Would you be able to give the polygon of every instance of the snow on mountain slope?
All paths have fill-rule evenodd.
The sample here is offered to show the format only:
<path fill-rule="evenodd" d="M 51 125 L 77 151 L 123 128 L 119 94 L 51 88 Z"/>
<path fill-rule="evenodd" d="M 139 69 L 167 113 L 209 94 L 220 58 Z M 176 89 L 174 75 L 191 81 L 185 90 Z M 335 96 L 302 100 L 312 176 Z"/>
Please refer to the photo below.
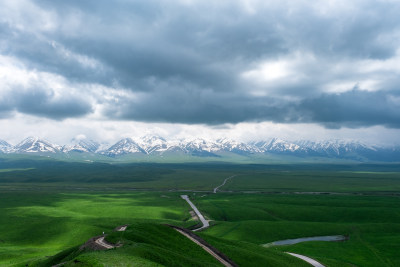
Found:
<path fill-rule="evenodd" d="M 149 135 L 148 135 L 135 139 L 136 144 L 141 148 L 148 154 L 150 154 L 154 152 L 161 152 L 165 151 L 169 148 L 169 144 L 164 138 L 157 136 Z"/>
<path fill-rule="evenodd" d="M 45 153 L 57 153 L 61 151 L 61 147 L 58 145 L 53 144 L 45 140 L 40 139 L 37 137 L 28 137 L 14 147 L 14 151 L 18 153 L 36 153 L 40 152 Z"/>
<path fill-rule="evenodd" d="M 261 152 L 293 152 L 297 151 L 302 150 L 302 147 L 294 143 L 288 142 L 278 138 L 274 138 L 268 141 L 263 141 L 255 143 L 254 144 L 255 146 L 259 148 Z"/>
<path fill-rule="evenodd" d="M 302 141 L 298 142 L 299 145 L 308 149 L 319 153 L 323 153 L 329 155 L 334 155 L 339 156 L 348 153 L 366 152 L 371 151 L 369 152 L 377 151 L 377 148 L 373 146 L 369 146 L 356 141 L 336 140 L 330 140 L 326 141 L 316 142 L 306 141 Z"/>
<path fill-rule="evenodd" d="M 92 140 L 86 139 L 81 140 L 77 140 L 73 139 L 72 142 L 72 144 L 63 146 L 62 151 L 62 152 L 66 153 L 73 152 L 78 152 L 82 153 L 86 152 L 90 153 L 94 153 L 99 149 L 100 145 L 100 144 Z"/>
<path fill-rule="evenodd" d="M 0 153 L 8 153 L 12 152 L 13 148 L 12 145 L 11 145 L 7 142 L 3 140 L 0 140 Z"/>
<path fill-rule="evenodd" d="M 130 138 L 126 138 L 119 141 L 106 150 L 100 153 L 106 155 L 111 156 L 122 155 L 136 153 L 143 153 L 147 154 L 147 152 L 142 148 L 134 141 Z"/>
<path fill-rule="evenodd" d="M 363 161 L 370 159 L 377 161 L 400 161 L 400 146 L 387 147 L 367 145 L 357 141 L 336 140 L 320 141 L 316 142 L 307 140 L 295 141 L 290 142 L 277 138 L 266 141 L 250 142 L 246 143 L 226 138 L 215 140 L 211 140 L 199 138 L 178 140 L 167 140 L 162 137 L 154 135 L 148 135 L 138 138 L 126 138 L 119 141 L 112 146 L 106 145 L 101 145 L 94 141 L 86 139 L 72 140 L 71 144 L 62 147 L 36 137 L 29 137 L 14 147 L 7 143 L 6 141 L 0 140 L 0 153 L 61 153 L 67 154 L 72 152 L 89 153 L 96 153 L 111 157 L 116 157 L 129 154 L 158 155 L 160 156 L 165 155 L 169 156 L 185 154 L 189 156 L 204 157 L 222 157 L 228 153 L 233 153 L 245 156 L 251 156 L 251 154 L 270 154 L 291 155 L 299 157 L 319 157 L 353 159 Z"/>
<path fill-rule="evenodd" d="M 213 153 L 211 152 L 216 152 L 221 150 L 221 146 L 216 142 L 199 138 L 195 138 L 197 139 L 192 139 L 182 140 L 180 144 L 180 145 L 184 151 L 191 153 L 192 152 L 196 152 L 203 151 Z"/>
<path fill-rule="evenodd" d="M 220 150 L 224 151 L 228 151 L 241 154 L 244 153 L 260 153 L 261 151 L 258 147 L 250 144 L 247 144 L 233 140 L 225 138 L 221 139 L 218 139 L 217 142 L 220 146 Z"/>

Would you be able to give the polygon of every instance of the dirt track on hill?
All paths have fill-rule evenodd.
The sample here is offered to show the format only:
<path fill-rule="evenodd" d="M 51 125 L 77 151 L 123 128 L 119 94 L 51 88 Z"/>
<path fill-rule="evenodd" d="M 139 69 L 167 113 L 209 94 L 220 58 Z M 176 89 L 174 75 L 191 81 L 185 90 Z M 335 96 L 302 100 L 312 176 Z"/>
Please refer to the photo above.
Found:
<path fill-rule="evenodd" d="M 217 191 L 218 191 L 220 187 L 224 186 L 228 180 L 238 175 L 234 175 L 232 176 L 231 176 L 225 179 L 223 183 L 222 184 L 218 186 L 213 189 L 213 193 L 217 193 Z"/>
<path fill-rule="evenodd" d="M 209 227 L 209 221 L 204 218 L 204 217 L 193 203 L 192 203 L 187 195 L 181 195 L 181 198 L 187 201 L 188 203 L 196 214 L 199 219 L 203 225 L 202 227 L 193 230 L 193 231 L 197 231 L 202 230 Z"/>
<path fill-rule="evenodd" d="M 105 248 L 106 249 L 111 249 L 117 247 L 109 243 L 104 240 L 105 237 L 103 236 L 95 240 L 95 243 Z"/>
<path fill-rule="evenodd" d="M 105 236 L 107 235 L 102 234 L 104 235 L 94 237 L 90 239 L 84 244 L 80 247 L 81 250 L 87 248 L 93 250 L 103 250 L 115 248 L 121 246 L 121 244 L 113 244 L 109 243 L 105 240 Z M 114 231 L 124 231 L 127 229 L 128 225 L 123 225 L 115 228 Z"/>
<path fill-rule="evenodd" d="M 287 252 L 286 253 L 303 260 L 315 267 L 325 267 L 325 266 L 313 259 L 303 255 Z"/>
<path fill-rule="evenodd" d="M 204 240 L 198 236 L 196 235 L 191 231 L 183 228 L 171 225 L 167 225 L 172 228 L 173 228 L 180 233 L 201 247 L 207 252 L 220 262 L 222 264 L 225 266 L 230 267 L 236 267 L 239 266 L 235 263 L 225 255 L 209 244 Z"/>

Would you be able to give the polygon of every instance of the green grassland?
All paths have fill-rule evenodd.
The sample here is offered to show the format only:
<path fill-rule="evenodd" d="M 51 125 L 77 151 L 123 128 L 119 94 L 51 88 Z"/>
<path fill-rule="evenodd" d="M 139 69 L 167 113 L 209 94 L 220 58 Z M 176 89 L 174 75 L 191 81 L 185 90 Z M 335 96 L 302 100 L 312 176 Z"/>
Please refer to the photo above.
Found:
<path fill-rule="evenodd" d="M 374 192 L 385 193 L 393 192 L 396 193 L 400 192 L 400 172 L 378 172 L 366 171 L 362 172 L 358 171 L 328 170 L 296 170 L 292 171 L 284 170 L 267 170 L 265 171 L 258 171 L 244 173 L 236 177 L 225 186 L 223 190 L 240 191 L 275 192 L 297 192 L 295 191 L 305 192 L 309 191 L 314 192 L 332 192 L 353 193 L 357 192 L 368 193 Z"/>
<path fill-rule="evenodd" d="M 0 195 L 0 266 L 26 262 L 26 260 L 41 256 L 50 256 L 66 248 L 83 243 L 91 237 L 100 234 L 104 231 L 108 232 L 117 226 L 122 224 L 141 221 L 161 223 L 171 223 L 184 226 L 190 225 L 194 222 L 186 222 L 189 218 L 188 207 L 178 196 L 167 197 L 156 193 L 120 193 L 116 194 L 102 193 L 62 193 L 40 192 L 8 192 L 2 191 Z"/>
<path fill-rule="evenodd" d="M 94 251 L 80 250 L 76 247 L 63 252 L 48 259 L 34 263 L 32 266 L 49 266 L 62 262 L 66 262 L 66 266 L 114 266 L 116 260 L 120 266 L 221 266 L 219 262 L 197 245 L 173 229 L 164 225 L 149 223 L 135 223 L 130 225 L 125 232 L 115 232 L 107 236 L 107 240 L 114 243 L 121 242 L 125 245 L 120 248 L 104 251 Z M 221 248 L 226 252 L 241 266 L 249 265 L 250 261 L 252 265 L 273 266 L 288 266 L 288 264 L 294 264 L 294 266 L 308 266 L 305 263 L 284 253 L 278 251 L 266 250 L 259 246 L 249 243 L 229 241 L 217 238 L 213 238 L 213 244 Z"/>
<path fill-rule="evenodd" d="M 193 201 L 207 216 L 214 219 L 214 226 L 203 233 L 203 237 L 207 240 L 207 235 L 224 239 L 250 242 L 256 244 L 263 244 L 280 240 L 304 237 L 331 235 L 344 235 L 349 236 L 349 240 L 345 242 L 308 242 L 295 245 L 269 248 L 273 250 L 288 251 L 302 254 L 314 257 L 329 266 L 399 266 L 400 264 L 397 254 L 400 248 L 400 198 L 384 196 L 326 195 L 269 194 L 228 194 L 211 194 L 207 197 L 197 198 Z"/>
<path fill-rule="evenodd" d="M 394 164 L 274 164 L 250 164 L 209 163 L 167 164 L 145 163 L 115 164 L 94 162 L 90 163 L 67 162 L 48 159 L 25 158 L 16 160 L 0 158 L 0 188 L 12 189 L 14 188 L 64 190 L 82 188 L 93 190 L 131 189 L 154 190 L 201 190 L 210 191 L 227 177 L 235 175 L 238 176 L 225 186 L 222 190 L 243 191 L 289 192 L 298 191 L 367 192 L 373 191 L 380 192 L 400 192 L 400 164 Z"/>
<path fill-rule="evenodd" d="M 69 261 L 68 266 L 136 266 L 132 262 L 140 266 L 214 266 L 214 259 L 171 229 L 161 224 L 167 223 L 184 227 L 190 227 L 197 223 L 190 218 L 189 205 L 178 196 L 183 193 L 188 194 L 205 216 L 212 220 L 212 227 L 200 233 L 204 239 L 242 266 L 306 266 L 303 262 L 284 253 L 288 251 L 303 254 L 314 258 L 329 266 L 400 266 L 397 254 L 400 248 L 400 166 L 393 164 L 375 165 L 371 164 L 351 165 L 323 164 L 239 165 L 223 163 L 181 164 L 156 164 L 152 163 L 118 164 L 65 162 L 48 159 L 21 158 L 14 160 L 0 158 L 0 266 L 50 266 L 63 260 Z M 288 246 L 264 248 L 260 245 L 279 240 L 320 235 L 347 235 L 351 238 L 345 242 L 309 242 Z M 106 251 L 78 251 L 79 246 L 92 237 L 101 234 L 104 230 L 112 242 L 117 239 L 125 242 L 123 247 Z M 218 194 L 212 194 L 212 189 L 222 183 L 224 179 L 233 175 L 238 175 L 228 181 Z M 131 224 L 126 233 L 112 233 L 112 229 L 121 224 Z M 189 253 L 175 246 L 177 240 L 191 248 Z M 164 238 L 157 239 L 157 233 Z"/>

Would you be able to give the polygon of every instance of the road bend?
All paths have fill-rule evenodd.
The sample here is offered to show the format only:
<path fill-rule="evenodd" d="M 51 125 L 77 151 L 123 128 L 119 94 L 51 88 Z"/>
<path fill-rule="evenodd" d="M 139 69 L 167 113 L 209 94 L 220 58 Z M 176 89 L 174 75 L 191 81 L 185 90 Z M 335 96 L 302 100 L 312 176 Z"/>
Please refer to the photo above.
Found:
<path fill-rule="evenodd" d="M 313 259 L 303 255 L 287 252 L 286 253 L 303 260 L 315 267 L 326 267 L 317 261 Z"/>
<path fill-rule="evenodd" d="M 218 186 L 213 189 L 213 193 L 217 193 L 217 191 L 218 191 L 220 187 L 224 186 L 228 180 L 238 175 L 233 175 L 229 177 L 224 180 L 222 184 Z"/>
<path fill-rule="evenodd" d="M 100 237 L 99 238 L 95 240 L 95 243 L 107 249 L 111 249 L 116 247 L 108 243 L 104 240 L 104 236 L 102 236 Z"/>
<path fill-rule="evenodd" d="M 209 227 L 209 221 L 204 218 L 204 217 L 193 203 L 192 203 L 187 195 L 181 195 L 181 198 L 187 201 L 187 202 L 191 207 L 196 214 L 199 219 L 201 222 L 203 226 L 199 228 L 192 230 L 194 231 L 198 231 Z"/>

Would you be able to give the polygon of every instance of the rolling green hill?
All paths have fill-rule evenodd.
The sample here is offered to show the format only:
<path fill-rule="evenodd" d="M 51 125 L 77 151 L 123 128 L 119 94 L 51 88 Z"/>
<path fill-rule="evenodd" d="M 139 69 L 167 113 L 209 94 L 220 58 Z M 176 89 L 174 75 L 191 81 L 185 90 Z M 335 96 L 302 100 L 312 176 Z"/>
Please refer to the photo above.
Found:
<path fill-rule="evenodd" d="M 117 261 L 128 265 L 134 262 L 142 266 L 211 266 L 217 263 L 199 247 L 191 243 L 175 231 L 162 224 L 170 224 L 188 228 L 198 224 L 190 215 L 190 206 L 180 198 L 180 194 L 187 194 L 206 217 L 211 220 L 211 227 L 197 234 L 241 266 L 304 266 L 303 262 L 282 252 L 287 251 L 306 255 L 316 259 L 327 266 L 400 266 L 397 256 L 400 227 L 400 177 L 399 166 L 392 164 L 373 165 L 331 164 L 269 165 L 199 164 L 118 164 L 62 162 L 49 159 L 37 160 L 26 159 L 0 161 L 0 266 L 50 266 L 67 260 L 69 266 L 118 266 Z M 287 246 L 264 248 L 262 244 L 280 240 L 321 235 L 347 235 L 350 239 L 345 242 L 310 242 Z M 110 242 L 122 241 L 124 246 L 106 251 L 79 250 L 80 246 L 92 237 L 100 235 L 104 230 Z M 131 224 L 126 232 L 117 233 L 111 232 L 115 227 L 124 224 Z M 236 174 L 216 194 L 212 193 L 214 187 L 221 185 L 224 179 Z M 193 249 L 189 252 L 176 245 L 178 240 Z"/>

